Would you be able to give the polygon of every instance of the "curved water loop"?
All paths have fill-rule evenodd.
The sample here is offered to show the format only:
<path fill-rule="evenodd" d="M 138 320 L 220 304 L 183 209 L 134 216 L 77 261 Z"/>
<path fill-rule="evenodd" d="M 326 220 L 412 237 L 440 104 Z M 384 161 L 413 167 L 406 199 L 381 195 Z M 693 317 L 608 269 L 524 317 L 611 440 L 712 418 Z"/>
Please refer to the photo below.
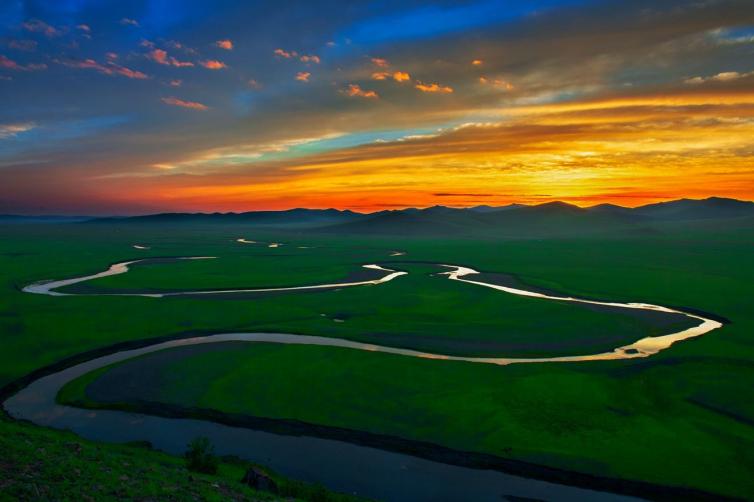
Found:
<path fill-rule="evenodd" d="M 452 356 L 356 342 L 335 338 L 279 334 L 283 337 L 299 337 L 301 341 L 294 342 L 287 338 L 276 340 L 263 340 L 281 343 L 294 343 L 328 345 L 432 359 L 440 359 L 502 365 L 518 363 L 571 362 L 603 360 L 629 359 L 649 356 L 666 349 L 676 342 L 703 335 L 721 327 L 721 322 L 695 314 L 663 306 L 645 303 L 626 303 L 590 300 L 567 296 L 556 296 L 469 279 L 466 277 L 480 273 L 468 267 L 449 265 L 441 265 L 454 270 L 442 273 L 452 280 L 494 289 L 510 294 L 547 300 L 570 302 L 620 308 L 661 312 L 681 315 L 700 321 L 698 325 L 678 332 L 660 336 L 645 337 L 629 345 L 619 347 L 609 352 L 583 355 L 529 358 L 477 357 Z M 375 285 L 388 282 L 407 273 L 383 267 L 377 264 L 366 264 L 363 268 L 388 272 L 384 277 L 371 280 L 289 287 L 183 291 L 159 293 L 91 293 L 95 295 L 112 296 L 172 297 L 176 296 L 275 292 L 317 290 L 323 290 L 366 285 Z M 123 274 L 129 271 L 129 266 L 147 260 L 133 260 L 112 265 L 108 270 L 96 274 L 63 280 L 34 283 L 23 288 L 23 292 L 56 296 L 72 296 L 76 293 L 63 293 L 55 290 L 64 287 L 103 277 Z M 211 259 L 215 257 L 182 257 L 186 260 Z M 252 333 L 244 336 L 255 336 L 260 334 Z"/>

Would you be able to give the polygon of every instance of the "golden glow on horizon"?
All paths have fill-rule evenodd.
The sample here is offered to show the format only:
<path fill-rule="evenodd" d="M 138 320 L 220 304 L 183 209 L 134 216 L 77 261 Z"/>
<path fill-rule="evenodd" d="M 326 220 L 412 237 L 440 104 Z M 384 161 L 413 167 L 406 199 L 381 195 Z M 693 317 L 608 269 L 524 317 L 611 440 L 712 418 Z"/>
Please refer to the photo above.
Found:
<path fill-rule="evenodd" d="M 463 206 L 517 202 L 534 203 L 558 199 L 583 206 L 606 202 L 630 206 L 683 197 L 725 196 L 754 199 L 754 92 L 724 95 L 700 94 L 622 98 L 510 108 L 500 113 L 509 118 L 498 123 L 468 124 L 433 135 L 413 137 L 282 160 L 254 163 L 254 177 L 237 168 L 215 173 L 209 167 L 199 175 L 179 177 L 174 183 L 164 179 L 158 184 L 144 182 L 136 191 L 169 207 L 214 210 L 282 209 L 296 206 L 350 208 L 363 211 L 439 204 Z M 156 169 L 166 174 L 177 170 Z"/>

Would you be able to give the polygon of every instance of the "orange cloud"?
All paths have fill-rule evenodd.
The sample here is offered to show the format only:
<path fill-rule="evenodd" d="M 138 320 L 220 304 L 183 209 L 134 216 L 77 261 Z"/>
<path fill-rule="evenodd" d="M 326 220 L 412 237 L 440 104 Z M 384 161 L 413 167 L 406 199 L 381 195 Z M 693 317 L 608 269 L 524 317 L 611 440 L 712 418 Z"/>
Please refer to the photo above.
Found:
<path fill-rule="evenodd" d="M 214 70 L 218 70 L 227 68 L 226 64 L 220 61 L 216 60 L 206 60 L 208 61 L 204 61 L 200 62 L 200 65 L 208 69 Z"/>
<path fill-rule="evenodd" d="M 175 57 L 169 56 L 167 52 L 161 49 L 154 49 L 147 54 L 147 58 L 159 64 L 172 66 L 179 67 L 193 67 L 195 63 L 189 62 L 178 61 Z"/>
<path fill-rule="evenodd" d="M 295 78 L 298 81 L 304 82 L 308 82 L 311 75 L 311 73 L 309 72 L 305 72 L 301 71 L 303 72 L 298 72 Z"/>
<path fill-rule="evenodd" d="M 371 60 L 373 64 L 379 67 L 385 68 L 389 66 L 389 62 L 385 59 L 381 58 L 372 58 Z"/>
<path fill-rule="evenodd" d="M 387 72 L 374 72 L 372 75 L 372 79 L 377 80 L 385 80 L 391 78 L 397 82 L 402 82 L 410 80 L 411 78 L 409 74 L 401 71 L 397 71 L 393 73 Z"/>
<path fill-rule="evenodd" d="M 414 86 L 418 89 L 423 92 L 434 93 L 452 93 L 453 89 L 448 86 L 442 86 L 436 83 L 426 84 L 419 82 Z"/>
<path fill-rule="evenodd" d="M 215 45 L 220 48 L 227 50 L 233 50 L 234 46 L 233 42 L 232 41 L 228 39 L 223 39 L 225 40 L 219 40 L 215 42 Z"/>
<path fill-rule="evenodd" d="M 122 76 L 133 79 L 146 79 L 149 77 L 142 72 L 135 70 L 130 69 L 126 67 L 117 65 L 110 63 L 110 68 L 114 74 Z"/>
<path fill-rule="evenodd" d="M 164 97 L 160 99 L 164 103 L 173 106 L 181 107 L 195 110 L 199 110 L 203 111 L 208 110 L 208 106 L 198 102 L 187 101 L 174 97 Z"/>
<path fill-rule="evenodd" d="M 67 67 L 78 69 L 92 69 L 100 73 L 110 76 L 117 75 L 132 79 L 148 79 L 147 75 L 139 71 L 122 66 L 110 61 L 103 65 L 92 59 L 87 59 L 83 60 L 54 60 L 59 64 L 61 64 Z"/>
<path fill-rule="evenodd" d="M 481 66 L 483 63 L 483 61 L 479 59 L 474 59 L 471 64 L 475 66 Z"/>
<path fill-rule="evenodd" d="M 409 81 L 411 78 L 409 73 L 400 71 L 396 71 L 393 75 L 393 79 L 397 82 Z"/>
<path fill-rule="evenodd" d="M 347 95 L 351 97 L 376 98 L 380 97 L 375 91 L 371 90 L 363 90 L 359 85 L 355 84 L 349 84 L 348 88 L 342 92 Z"/>
<path fill-rule="evenodd" d="M 0 68 L 8 69 L 15 71 L 36 71 L 43 70 L 47 68 L 47 64 L 31 64 L 23 65 L 19 64 L 15 61 L 3 55 L 0 55 Z"/>
<path fill-rule="evenodd" d="M 303 55 L 299 58 L 301 62 L 308 63 L 312 63 L 319 64 L 321 61 L 319 57 L 315 55 Z"/>
<path fill-rule="evenodd" d="M 36 19 L 32 19 L 23 23 L 22 26 L 24 29 L 30 32 L 41 33 L 50 38 L 62 35 L 63 33 L 62 31 L 40 20 Z"/>
<path fill-rule="evenodd" d="M 294 51 L 289 52 L 279 48 L 274 50 L 274 54 L 277 56 L 288 59 L 298 56 L 298 52 Z"/>

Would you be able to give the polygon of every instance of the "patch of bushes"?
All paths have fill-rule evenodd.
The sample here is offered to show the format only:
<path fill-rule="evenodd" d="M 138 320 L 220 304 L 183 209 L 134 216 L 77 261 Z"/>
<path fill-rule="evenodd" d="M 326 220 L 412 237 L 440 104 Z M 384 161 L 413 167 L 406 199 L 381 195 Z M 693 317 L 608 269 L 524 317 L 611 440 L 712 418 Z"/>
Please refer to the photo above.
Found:
<path fill-rule="evenodd" d="M 187 462 L 187 468 L 192 471 L 208 474 L 213 474 L 217 473 L 219 461 L 218 457 L 214 453 L 214 447 L 207 437 L 197 437 L 191 441 L 185 454 Z"/>

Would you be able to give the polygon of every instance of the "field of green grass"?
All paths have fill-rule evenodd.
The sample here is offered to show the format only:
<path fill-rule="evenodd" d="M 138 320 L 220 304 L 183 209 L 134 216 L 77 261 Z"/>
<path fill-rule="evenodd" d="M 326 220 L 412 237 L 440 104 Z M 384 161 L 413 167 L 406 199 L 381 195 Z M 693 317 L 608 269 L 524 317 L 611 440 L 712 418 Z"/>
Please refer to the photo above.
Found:
<path fill-rule="evenodd" d="M 638 301 L 711 312 L 732 321 L 726 327 L 643 360 L 590 363 L 517 365 L 500 367 L 426 360 L 321 347 L 283 347 L 266 344 L 234 344 L 172 357 L 150 367 L 162 384 L 140 389 L 140 398 L 191 407 L 309 422 L 391 435 L 596 474 L 692 487 L 729 496 L 753 497 L 754 405 L 745 397 L 754 382 L 753 235 L 742 232 L 680 230 L 671 234 L 629 238 L 526 240 L 463 240 L 320 237 L 313 233 L 256 235 L 236 228 L 188 228 L 57 226 L 5 227 L 0 249 L 0 275 L 3 279 L 0 309 L 0 385 L 5 385 L 37 369 L 75 355 L 125 342 L 198 333 L 270 331 L 323 335 L 447 353 L 513 355 L 583 354 L 612 348 L 650 334 L 677 330 L 634 316 L 515 296 L 432 276 L 436 269 L 407 261 L 459 264 L 483 271 L 515 274 L 520 282 L 569 294 L 619 301 Z M 339 281 L 363 263 L 380 263 L 413 273 L 386 284 L 307 294 L 281 294 L 247 299 L 147 298 L 81 296 L 56 298 L 19 293 L 19 287 L 38 280 L 63 278 L 101 271 L 110 263 L 142 257 L 217 255 L 217 260 L 136 267 L 130 273 L 96 281 L 103 288 L 210 288 L 284 286 Z M 67 399 L 93 398 L 108 405 L 102 391 L 110 372 L 68 390 Z M 263 377 L 267 385 L 254 401 L 234 399 Z M 287 243 L 275 249 L 233 242 L 238 237 Z M 123 379 L 137 360 L 115 367 Z M 135 243 L 151 245 L 147 252 L 131 248 Z M 389 257 L 391 250 L 407 251 L 407 256 Z"/>

